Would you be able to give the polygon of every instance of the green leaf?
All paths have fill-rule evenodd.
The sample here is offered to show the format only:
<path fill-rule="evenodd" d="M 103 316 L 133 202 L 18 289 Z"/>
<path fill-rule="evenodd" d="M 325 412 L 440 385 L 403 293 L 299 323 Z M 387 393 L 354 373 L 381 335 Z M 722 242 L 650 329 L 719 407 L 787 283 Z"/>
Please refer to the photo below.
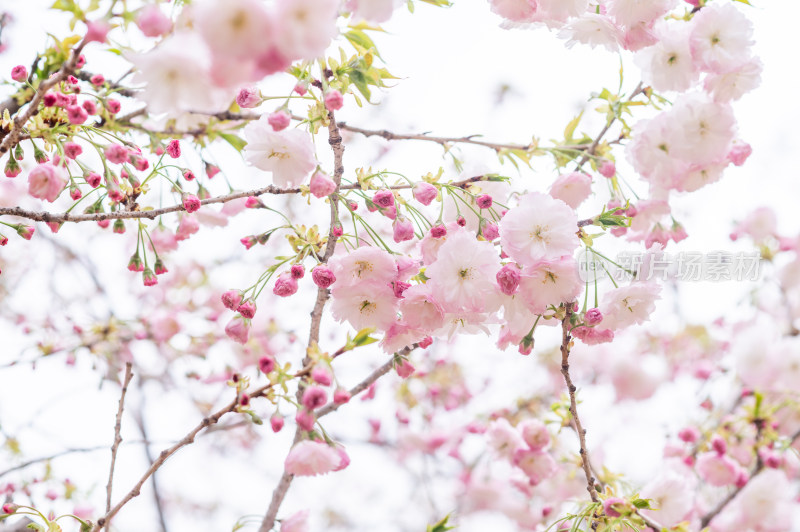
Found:
<path fill-rule="evenodd" d="M 455 529 L 457 527 L 449 526 L 448 521 L 451 515 L 449 514 L 436 523 L 432 525 L 428 525 L 425 532 L 444 532 Z"/>
<path fill-rule="evenodd" d="M 241 152 L 243 148 L 247 145 L 246 141 L 235 135 L 227 133 L 221 133 L 220 131 L 219 136 L 226 141 L 238 151 Z"/>
<path fill-rule="evenodd" d="M 570 144 L 573 138 L 574 133 L 582 117 L 583 112 L 582 112 L 574 118 L 569 122 L 565 128 L 564 133 L 565 143 Z"/>
<path fill-rule="evenodd" d="M 634 506 L 638 509 L 651 509 L 650 503 L 650 499 L 642 499 L 638 498 L 631 501 Z"/>

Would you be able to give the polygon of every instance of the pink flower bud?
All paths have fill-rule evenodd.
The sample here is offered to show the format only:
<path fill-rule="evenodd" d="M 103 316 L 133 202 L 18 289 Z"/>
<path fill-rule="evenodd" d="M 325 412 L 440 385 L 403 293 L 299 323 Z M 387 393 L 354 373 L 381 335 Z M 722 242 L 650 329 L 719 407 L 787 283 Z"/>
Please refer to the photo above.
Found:
<path fill-rule="evenodd" d="M 400 359 L 400 361 L 395 364 L 395 369 L 397 373 L 401 378 L 405 379 L 411 376 L 415 371 L 415 367 L 408 361 L 404 359 Z"/>
<path fill-rule="evenodd" d="M 412 190 L 415 199 L 425 206 L 429 205 L 438 196 L 438 188 L 427 182 L 422 181 L 415 184 Z"/>
<path fill-rule="evenodd" d="M 276 364 L 274 358 L 268 355 L 263 355 L 265 356 L 260 357 L 258 361 L 259 370 L 266 375 L 270 373 L 274 370 Z"/>
<path fill-rule="evenodd" d="M 598 308 L 594 308 L 587 310 L 584 316 L 584 323 L 588 326 L 593 326 L 597 325 L 602 322 L 603 316 L 601 312 Z"/>
<path fill-rule="evenodd" d="M 261 102 L 261 98 L 258 89 L 251 87 L 244 87 L 238 93 L 236 99 L 237 104 L 242 108 L 256 108 Z"/>
<path fill-rule="evenodd" d="M 93 42 L 98 42 L 102 43 L 106 42 L 107 35 L 111 28 L 107 22 L 98 20 L 99 21 L 93 21 L 87 22 L 87 32 L 84 39 L 86 43 Z"/>
<path fill-rule="evenodd" d="M 384 189 L 376 192 L 372 199 L 373 203 L 378 206 L 384 208 L 388 208 L 394 205 L 394 194 L 389 190 Z"/>
<path fill-rule="evenodd" d="M 35 231 L 34 227 L 21 224 L 17 226 L 17 234 L 26 240 L 31 240 L 33 235 Z"/>
<path fill-rule="evenodd" d="M 496 223 L 492 222 L 486 222 L 482 227 L 481 233 L 484 238 L 489 241 L 493 241 L 499 237 L 499 229 Z"/>
<path fill-rule="evenodd" d="M 146 268 L 143 272 L 143 284 L 148 287 L 158 285 L 158 281 L 157 277 L 151 269 Z"/>
<path fill-rule="evenodd" d="M 166 34 L 170 32 L 172 28 L 172 22 L 157 5 L 151 5 L 142 8 L 137 19 L 136 24 L 145 36 L 150 37 L 158 37 Z"/>
<path fill-rule="evenodd" d="M 105 79 L 103 75 L 101 74 L 95 74 L 90 78 L 90 82 L 94 85 L 98 87 L 103 85 L 105 83 Z"/>
<path fill-rule="evenodd" d="M 249 209 L 262 207 L 263 205 L 261 201 L 256 197 L 252 196 L 250 196 L 246 199 L 245 206 L 245 207 Z"/>
<path fill-rule="evenodd" d="M 344 234 L 344 231 L 342 225 L 338 222 L 336 222 L 332 228 L 332 233 L 333 237 L 338 239 L 340 237 Z"/>
<path fill-rule="evenodd" d="M 616 169 L 615 165 L 612 161 L 608 160 L 603 160 L 598 169 L 599 173 L 605 177 L 611 179 L 616 173 Z"/>
<path fill-rule="evenodd" d="M 270 421 L 271 428 L 274 433 L 280 432 L 284 425 L 284 418 L 280 414 L 276 412 L 271 416 Z"/>
<path fill-rule="evenodd" d="M 312 270 L 312 280 L 317 286 L 324 289 L 329 287 L 337 280 L 332 270 L 327 265 L 319 265 Z"/>
<path fill-rule="evenodd" d="M 305 84 L 301 82 L 297 83 L 293 89 L 293 91 L 299 95 L 300 96 L 304 96 L 307 92 L 307 88 L 306 84 Z"/>
<path fill-rule="evenodd" d="M 257 309 L 254 301 L 250 299 L 246 300 L 237 307 L 237 310 L 244 318 L 251 319 L 253 318 L 255 314 Z"/>
<path fill-rule="evenodd" d="M 251 324 L 250 320 L 245 319 L 240 316 L 236 316 L 225 326 L 225 334 L 231 339 L 241 344 L 245 344 L 248 340 L 250 324 Z"/>
<path fill-rule="evenodd" d="M 711 441 L 711 446 L 714 451 L 719 455 L 724 455 L 727 450 L 727 444 L 725 440 L 719 435 L 715 435 Z"/>
<path fill-rule="evenodd" d="M 301 264 L 294 264 L 291 268 L 291 274 L 293 278 L 297 279 L 301 279 L 304 277 L 305 273 L 305 269 L 303 265 Z"/>
<path fill-rule="evenodd" d="M 302 398 L 302 403 L 304 407 L 310 411 L 312 411 L 323 406 L 327 403 L 327 395 L 324 389 L 319 386 L 310 386 L 304 390 Z"/>
<path fill-rule="evenodd" d="M 11 71 L 11 77 L 14 81 L 21 82 L 27 81 L 28 73 L 26 67 L 22 65 L 18 65 L 13 67 Z"/>
<path fill-rule="evenodd" d="M 222 302 L 225 307 L 231 310 L 236 310 L 242 302 L 242 294 L 237 290 L 228 290 L 222 294 L 221 299 Z"/>
<path fill-rule="evenodd" d="M 88 118 L 88 114 L 84 108 L 77 105 L 71 105 L 67 107 L 67 116 L 70 123 L 74 125 L 80 125 L 84 123 Z"/>
<path fill-rule="evenodd" d="M 466 225 L 466 220 L 463 216 L 459 215 L 456 220 L 457 225 L 458 225 L 461 227 L 465 227 Z"/>
<path fill-rule="evenodd" d="M 338 405 L 344 404 L 350 401 L 351 397 L 350 392 L 342 388 L 338 388 L 334 393 L 333 398 L 333 402 Z"/>
<path fill-rule="evenodd" d="M 121 104 L 119 101 L 112 99 L 108 99 L 106 102 L 106 108 L 113 116 L 113 114 L 117 114 L 121 109 Z"/>
<path fill-rule="evenodd" d="M 104 154 L 107 160 L 112 163 L 117 164 L 121 164 L 125 163 L 129 161 L 129 154 L 128 150 L 124 147 L 120 145 L 116 144 L 111 144 L 104 149 Z"/>
<path fill-rule="evenodd" d="M 21 168 L 17 161 L 13 157 L 9 157 L 6 164 L 4 171 L 5 175 L 10 178 L 14 178 L 21 173 Z"/>
<path fill-rule="evenodd" d="M 329 89 L 324 97 L 324 101 L 326 109 L 330 111 L 335 111 L 341 109 L 344 103 L 343 95 L 339 91 L 334 89 Z"/>
<path fill-rule="evenodd" d="M 292 276 L 290 272 L 285 272 L 280 275 L 276 281 L 273 289 L 273 293 L 281 297 L 287 297 L 292 295 L 297 292 L 298 288 L 297 280 Z"/>
<path fill-rule="evenodd" d="M 405 218 L 397 217 L 393 224 L 393 240 L 397 243 L 414 239 L 414 228 L 412 222 Z"/>
<path fill-rule="evenodd" d="M 185 210 L 189 213 L 195 212 L 200 209 L 201 205 L 200 199 L 196 196 L 191 194 L 185 194 L 183 198 L 183 205 Z"/>
<path fill-rule="evenodd" d="M 91 172 L 85 176 L 86 183 L 96 189 L 100 184 L 102 180 L 102 177 L 99 173 Z"/>
<path fill-rule="evenodd" d="M 487 209 L 492 207 L 493 201 L 492 197 L 488 194 L 483 194 L 476 197 L 476 202 L 477 206 L 481 209 Z"/>
<path fill-rule="evenodd" d="M 752 153 L 752 148 L 749 144 L 742 142 L 735 142 L 732 146 L 728 154 L 728 160 L 736 166 L 742 166 Z"/>
<path fill-rule="evenodd" d="M 502 292 L 507 295 L 513 295 L 519 286 L 521 277 L 520 270 L 515 264 L 506 264 L 496 273 L 496 279 Z"/>
<path fill-rule="evenodd" d="M 166 153 L 171 157 L 177 159 L 181 154 L 180 143 L 178 139 L 172 139 L 169 143 L 166 149 Z"/>
<path fill-rule="evenodd" d="M 332 378 L 331 374 L 329 370 L 323 366 L 317 365 L 312 370 L 311 374 L 311 378 L 317 383 L 324 386 L 330 386 L 332 382 Z"/>
<path fill-rule="evenodd" d="M 90 115 L 94 115 L 97 113 L 97 109 L 95 103 L 89 100 L 87 100 L 82 103 L 82 106 L 89 116 Z"/>
<path fill-rule="evenodd" d="M 317 170 L 310 179 L 309 190 L 316 198 L 322 198 L 328 196 L 336 190 L 336 183 L 325 173 Z"/>
<path fill-rule="evenodd" d="M 305 409 L 299 409 L 295 417 L 295 420 L 297 424 L 302 430 L 309 431 L 313 430 L 316 419 L 313 413 Z"/>
<path fill-rule="evenodd" d="M 70 188 L 70 196 L 72 200 L 76 201 L 82 197 L 82 193 L 78 187 L 74 186 Z"/>
<path fill-rule="evenodd" d="M 539 451 L 543 450 L 550 444 L 550 435 L 544 423 L 536 419 L 531 419 L 523 422 L 517 427 L 520 428 L 522 437 L 525 442 L 532 450 Z"/>
<path fill-rule="evenodd" d="M 280 131 L 286 129 L 290 125 L 291 121 L 290 115 L 286 111 L 281 109 L 274 112 L 269 115 L 267 119 L 268 122 L 274 131 Z"/>
<path fill-rule="evenodd" d="M 81 146 L 74 142 L 68 142 L 63 145 L 64 154 L 67 158 L 74 159 L 78 156 L 82 154 L 83 151 Z"/>
<path fill-rule="evenodd" d="M 154 271 L 156 275 L 162 275 L 166 273 L 168 273 L 168 271 L 164 263 L 160 257 L 157 257 L 156 261 L 154 265 Z"/>
<path fill-rule="evenodd" d="M 430 228 L 430 233 L 433 238 L 441 238 L 447 234 L 447 228 L 442 224 L 440 223 Z"/>
<path fill-rule="evenodd" d="M 432 345 L 433 340 L 431 336 L 426 336 L 426 337 L 419 341 L 418 343 L 419 347 L 424 349 Z"/>
<path fill-rule="evenodd" d="M 210 180 L 220 172 L 220 170 L 217 166 L 206 163 L 205 167 L 206 173 L 206 174 Z"/>

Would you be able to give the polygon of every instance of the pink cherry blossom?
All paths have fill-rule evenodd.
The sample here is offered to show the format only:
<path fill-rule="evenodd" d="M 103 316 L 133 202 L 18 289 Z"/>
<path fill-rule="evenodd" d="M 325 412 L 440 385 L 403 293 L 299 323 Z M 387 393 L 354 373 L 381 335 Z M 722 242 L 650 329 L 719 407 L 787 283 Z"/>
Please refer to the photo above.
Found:
<path fill-rule="evenodd" d="M 62 168 L 48 163 L 37 165 L 29 174 L 28 179 L 28 192 L 34 197 L 46 200 L 53 203 L 67 184 L 68 180 Z"/>
<path fill-rule="evenodd" d="M 540 260 L 558 258 L 564 255 L 571 255 L 578 245 L 577 228 L 577 217 L 572 209 L 563 202 L 540 193 L 531 193 L 521 197 L 519 206 L 509 210 L 500 222 L 501 247 L 510 257 L 523 266 L 533 265 Z"/>
<path fill-rule="evenodd" d="M 286 187 L 295 186 L 303 183 L 316 166 L 314 148 L 309 134 L 299 129 L 289 129 L 278 132 L 273 130 L 266 116 L 262 116 L 259 120 L 250 122 L 244 129 L 244 135 L 248 142 L 244 152 L 246 160 L 255 167 L 272 173 L 273 183 L 280 187 Z"/>
<path fill-rule="evenodd" d="M 303 440 L 295 445 L 290 451 L 285 461 L 285 468 L 286 472 L 298 476 L 314 476 L 331 472 L 335 470 L 341 463 L 342 459 L 337 451 L 332 447 L 324 443 L 307 440 Z"/>

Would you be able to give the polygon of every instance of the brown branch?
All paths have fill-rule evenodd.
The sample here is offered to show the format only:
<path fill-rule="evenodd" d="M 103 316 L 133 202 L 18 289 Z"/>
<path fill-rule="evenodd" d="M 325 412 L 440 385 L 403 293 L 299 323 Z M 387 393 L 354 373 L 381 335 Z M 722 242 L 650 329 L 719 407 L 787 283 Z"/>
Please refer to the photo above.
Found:
<path fill-rule="evenodd" d="M 57 458 L 71 454 L 94 452 L 96 451 L 109 449 L 107 445 L 98 446 L 72 449 L 68 449 L 50 455 L 28 460 L 17 465 L 0 472 L 0 478 L 14 472 L 42 462 L 46 462 Z"/>
<path fill-rule="evenodd" d="M 107 494 L 106 501 L 106 513 L 110 511 L 115 465 L 119 446 L 122 440 L 121 433 L 121 424 L 125 398 L 129 384 L 133 376 L 132 369 L 132 362 L 127 362 L 125 368 L 125 374 L 122 386 L 115 426 L 115 435 L 111 450 L 111 459 L 109 475 L 106 490 Z M 108 530 L 108 521 L 106 524 L 106 530 Z"/>
<path fill-rule="evenodd" d="M 341 135 L 333 112 L 329 112 L 328 141 L 334 153 L 334 168 L 333 179 L 336 184 L 336 189 L 330 196 L 330 226 L 324 254 L 320 263 L 326 263 L 333 255 L 336 244 L 335 227 L 338 222 L 338 197 L 344 172 L 343 160 L 344 148 Z M 295 476 L 284 469 L 278 484 L 273 492 L 268 509 L 259 529 L 260 532 L 267 532 L 272 529 L 279 509 Z M 319 287 L 315 304 L 312 310 L 308 344 L 309 349 L 318 343 L 323 309 L 330 293 L 328 289 Z M 298 426 L 295 432 L 294 445 L 302 438 L 302 429 Z M 304 360 L 304 365 L 308 366 L 312 362 L 307 355 Z M 303 388 L 301 384 L 298 388 L 298 401 L 301 395 Z"/>
<path fill-rule="evenodd" d="M 237 397 L 210 416 L 206 417 L 179 441 L 161 452 L 151 465 L 134 486 L 112 509 L 103 516 L 93 528 L 91 532 L 98 532 L 108 522 L 131 500 L 140 494 L 140 490 L 149 477 L 153 475 L 166 461 L 170 457 L 182 448 L 193 443 L 198 434 L 203 430 L 216 424 L 224 415 L 236 411 L 239 404 L 239 397 Z M 271 383 L 258 388 L 249 394 L 251 399 L 264 396 L 275 385 Z M 289 376 L 290 379 L 304 377 L 311 372 L 312 366 L 308 366 Z"/>
<path fill-rule="evenodd" d="M 390 371 L 394 365 L 394 358 L 390 356 L 390 359 L 376 369 L 362 381 L 349 390 L 351 397 L 354 397 L 368 388 L 381 377 Z M 331 402 L 316 411 L 317 418 L 322 417 L 338 410 L 343 405 Z M 406 354 L 411 351 L 411 347 L 405 347 L 402 354 Z"/>
<path fill-rule="evenodd" d="M 753 421 L 757 430 L 756 439 L 754 443 L 754 450 L 756 457 L 756 464 L 749 477 L 746 483 L 741 486 L 738 486 L 730 493 L 716 506 L 712 510 L 702 517 L 701 522 L 701 528 L 707 527 L 710 523 L 744 488 L 752 479 L 765 469 L 765 465 L 759 453 L 760 440 L 763 432 L 764 423 L 763 419 L 758 418 Z M 790 438 L 790 445 L 794 443 L 800 436 L 800 430 Z"/>
<path fill-rule="evenodd" d="M 573 383 L 569 371 L 569 357 L 571 345 L 571 338 L 570 333 L 571 327 L 572 303 L 565 304 L 565 315 L 562 321 L 562 342 L 560 348 L 562 357 L 561 372 L 564 378 L 568 391 L 570 399 L 570 406 L 569 410 L 575 425 L 575 429 L 579 439 L 581 463 L 587 482 L 587 489 L 593 502 L 600 502 L 595 486 L 595 479 L 592 473 L 592 469 L 588 452 L 585 437 L 586 432 L 583 428 L 577 412 L 577 405 L 575 393 L 577 389 Z M 597 528 L 597 522 L 593 521 L 592 526 L 593 530 Z"/>
<path fill-rule="evenodd" d="M 152 220 L 162 215 L 186 210 L 181 203 L 167 207 L 141 211 L 117 211 L 101 213 L 81 214 L 72 214 L 68 212 L 58 213 L 53 213 L 42 211 L 32 211 L 17 207 L 0 207 L 0 216 L 6 215 L 15 216 L 41 222 L 52 223 L 80 222 L 125 219 L 148 219 Z M 281 195 L 302 193 L 300 187 L 282 189 L 270 184 L 269 186 L 253 190 L 238 192 L 201 200 L 201 205 L 207 205 L 226 202 L 251 196 L 256 197 L 267 194 Z M 480 175 L 447 184 L 455 187 L 464 188 L 470 184 L 479 181 L 488 180 L 488 176 Z M 358 183 L 340 186 L 339 190 L 361 190 L 362 186 Z M 408 184 L 386 187 L 392 190 L 409 189 L 413 186 Z"/>
<path fill-rule="evenodd" d="M 577 164 L 576 170 L 581 169 L 584 164 L 594 155 L 597 148 L 603 137 L 608 131 L 618 118 L 615 114 L 606 124 L 594 140 L 588 147 L 583 155 Z M 641 81 L 631 94 L 627 97 L 626 102 L 630 102 L 639 94 L 643 92 L 644 88 L 643 84 Z"/>
<path fill-rule="evenodd" d="M 79 57 L 84 46 L 88 43 L 83 39 L 72 51 L 72 55 L 60 68 L 57 72 L 39 84 L 27 109 L 13 119 L 12 128 L 10 132 L 5 136 L 0 144 L 0 155 L 4 154 L 17 143 L 22 132 L 22 128 L 34 114 L 38 113 L 39 104 L 45 93 L 52 87 L 63 81 L 69 75 L 73 73 Z"/>
<path fill-rule="evenodd" d="M 135 98 L 140 90 L 126 87 L 109 80 L 104 81 L 112 90 L 116 94 L 131 98 Z M 82 70 L 74 74 L 78 79 L 89 82 L 94 75 L 93 73 Z"/>
<path fill-rule="evenodd" d="M 144 417 L 144 403 L 143 401 L 135 418 L 138 427 L 144 442 L 144 450 L 146 458 L 151 467 L 155 460 L 150 449 L 150 443 Z M 158 517 L 162 532 L 168 532 L 160 491 L 158 484 L 158 476 L 154 471 L 153 478 L 153 493 Z"/>

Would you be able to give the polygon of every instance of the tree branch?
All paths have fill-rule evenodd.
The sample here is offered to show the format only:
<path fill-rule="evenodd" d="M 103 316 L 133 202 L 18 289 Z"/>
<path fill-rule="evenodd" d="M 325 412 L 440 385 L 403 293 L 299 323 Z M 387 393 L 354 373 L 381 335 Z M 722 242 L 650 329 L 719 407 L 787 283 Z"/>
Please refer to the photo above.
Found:
<path fill-rule="evenodd" d="M 376 369 L 362 381 L 349 390 L 351 397 L 354 397 L 368 388 L 381 377 L 393 369 L 394 361 L 394 357 L 390 357 L 390 359 Z M 317 418 L 320 418 L 338 410 L 342 405 L 331 402 L 316 411 Z M 405 347 L 402 354 L 406 354 L 411 351 L 411 348 Z"/>
<path fill-rule="evenodd" d="M 22 132 L 22 128 L 34 114 L 38 113 L 39 104 L 44 95 L 49 89 L 62 81 L 75 71 L 75 67 L 83 47 L 87 44 L 85 40 L 81 40 L 72 51 L 70 58 L 62 65 L 58 71 L 47 79 L 40 82 L 29 105 L 25 111 L 13 119 L 12 128 L 11 130 L 0 143 L 0 155 L 4 154 L 17 143 Z"/>
<path fill-rule="evenodd" d="M 326 263 L 333 255 L 336 244 L 335 227 L 338 222 L 338 197 L 344 172 L 343 160 L 344 148 L 341 135 L 333 112 L 329 110 L 328 141 L 334 153 L 334 168 L 333 179 L 336 184 L 336 190 L 329 196 L 330 202 L 330 226 L 324 254 L 320 263 Z M 294 476 L 284 469 L 278 484 L 273 492 L 269 507 L 259 529 L 260 532 L 267 532 L 272 529 L 279 509 L 288 491 Z M 309 349 L 318 343 L 323 309 L 329 297 L 330 291 L 326 288 L 319 287 L 315 304 L 311 313 L 311 320 L 308 343 Z M 295 432 L 293 446 L 302 438 L 302 429 L 298 426 Z M 302 394 L 303 387 L 301 384 L 298 388 L 298 401 Z M 311 364 L 310 358 L 306 356 L 303 364 L 307 366 Z"/>
<path fill-rule="evenodd" d="M 0 216 L 6 215 L 15 216 L 41 222 L 52 223 L 80 222 L 125 219 L 148 219 L 152 220 L 162 215 L 186 210 L 182 204 L 178 204 L 157 209 L 138 211 L 117 211 L 101 213 L 81 214 L 72 214 L 68 212 L 58 213 L 52 213 L 44 211 L 32 211 L 17 207 L 0 207 Z M 301 187 L 283 189 L 272 185 L 262 188 L 228 194 L 202 200 L 200 205 L 207 205 L 227 202 L 252 196 L 257 197 L 267 194 L 280 195 L 301 193 Z M 450 183 L 451 186 L 463 188 L 472 183 L 480 181 L 488 180 L 488 176 L 481 175 Z M 340 186 L 339 190 L 361 190 L 362 186 L 358 183 Z M 392 190 L 411 189 L 412 185 L 407 184 L 387 187 Z M 333 194 L 330 199 L 333 203 Z"/>
<path fill-rule="evenodd" d="M 618 118 L 615 114 L 607 123 L 591 144 L 589 145 L 584 154 L 579 161 L 575 170 L 580 170 L 585 163 L 594 155 L 597 148 L 603 137 Z M 641 81 L 625 101 L 630 102 L 639 94 L 643 92 L 644 87 Z"/>
<path fill-rule="evenodd" d="M 239 405 L 239 397 L 237 397 L 210 416 L 205 418 L 179 441 L 170 447 L 162 451 L 134 486 L 106 515 L 99 519 L 91 532 L 98 532 L 131 500 L 140 494 L 140 490 L 149 477 L 153 475 L 166 461 L 170 457 L 182 448 L 193 443 L 197 435 L 203 430 L 218 423 L 223 416 L 236 410 Z M 251 400 L 265 395 L 267 391 L 274 387 L 273 383 L 269 383 L 249 393 Z M 289 377 L 292 379 L 305 376 L 311 372 L 311 366 L 307 366 Z"/>
<path fill-rule="evenodd" d="M 111 460 L 108 481 L 106 489 L 107 494 L 106 499 L 106 513 L 110 511 L 113 485 L 113 481 L 116 459 L 119 446 L 122 440 L 121 433 L 121 424 L 125 398 L 129 384 L 133 376 L 132 369 L 132 362 L 127 362 L 125 368 L 125 374 L 122 386 L 115 426 L 115 435 L 111 450 Z M 106 523 L 106 530 L 108 530 L 108 523 Z"/>
<path fill-rule="evenodd" d="M 572 302 L 565 304 L 565 316 L 562 321 L 562 342 L 560 348 L 562 357 L 561 372 L 563 376 L 568 390 L 570 401 L 570 406 L 569 410 L 575 425 L 576 432 L 579 439 L 581 463 L 586 479 L 587 485 L 587 489 L 593 502 L 601 502 L 595 488 L 595 479 L 592 473 L 592 469 L 588 452 L 585 437 L 586 432 L 583 428 L 577 410 L 577 403 L 575 394 L 577 389 L 573 383 L 569 371 L 569 357 L 571 345 L 570 329 L 571 331 Z M 597 522 L 593 521 L 592 526 L 593 530 L 597 528 Z"/>

